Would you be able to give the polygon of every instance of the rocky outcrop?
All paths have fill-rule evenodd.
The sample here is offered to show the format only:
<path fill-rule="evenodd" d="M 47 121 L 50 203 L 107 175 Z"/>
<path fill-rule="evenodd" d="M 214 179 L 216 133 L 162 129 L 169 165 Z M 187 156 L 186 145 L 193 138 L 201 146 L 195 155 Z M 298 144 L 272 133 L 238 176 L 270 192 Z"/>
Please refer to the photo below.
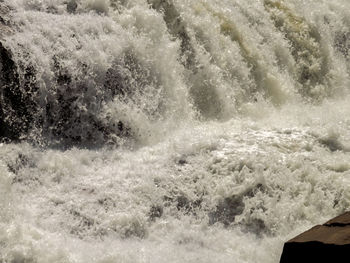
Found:
<path fill-rule="evenodd" d="M 0 139 L 5 137 L 8 138 L 13 138 L 12 130 L 13 130 L 8 121 L 7 111 L 5 108 L 5 104 L 8 102 L 12 104 L 16 103 L 16 99 L 14 98 L 14 94 L 11 94 L 13 89 L 13 84 L 18 78 L 16 74 L 15 65 L 11 57 L 11 53 L 8 49 L 4 47 L 3 42 L 3 37 L 7 35 L 11 32 L 8 22 L 7 15 L 9 10 L 7 6 L 0 0 Z"/>
<path fill-rule="evenodd" d="M 348 256 L 350 249 L 350 211 L 327 222 L 323 225 L 318 225 L 292 239 L 285 243 L 281 258 L 280 263 L 297 263 L 310 262 L 347 262 Z"/>
<path fill-rule="evenodd" d="M 10 18 L 9 14 L 11 9 L 1 1 L 0 4 L 0 140 L 6 139 L 13 140 L 19 139 L 28 129 L 32 120 L 28 105 L 31 104 L 27 95 L 21 89 L 20 81 L 16 64 L 11 51 L 5 44 L 4 38 L 12 33 Z"/>
<path fill-rule="evenodd" d="M 1 88 L 0 93 L 0 138 L 4 137 L 11 138 L 15 135 L 10 131 L 14 130 L 10 127 L 9 119 L 8 121 L 9 116 L 7 114 L 7 110 L 5 106 L 7 103 L 12 104 L 16 104 L 18 97 L 14 93 L 13 89 L 13 85 L 12 85 L 17 78 L 14 67 L 15 67 L 13 60 L 11 59 L 11 55 L 9 51 L 5 48 L 0 41 L 0 84 Z"/>
<path fill-rule="evenodd" d="M 78 144 L 87 140 L 96 141 L 102 136 L 104 140 L 109 134 L 124 135 L 128 133 L 124 123 L 120 122 L 114 127 L 110 127 L 106 125 L 94 115 L 96 111 L 90 110 L 85 114 L 84 110 L 80 110 L 75 107 L 77 101 L 88 85 L 82 81 L 74 80 L 68 69 L 64 68 L 61 64 L 60 58 L 54 56 L 52 60 L 54 76 L 52 85 L 57 88 L 57 94 L 53 95 L 53 99 L 48 101 L 46 105 L 39 105 L 37 93 L 38 89 L 36 73 L 36 69 L 33 64 L 24 65 L 19 62 L 14 55 L 13 50 L 6 44 L 6 38 L 13 33 L 13 28 L 17 27 L 12 25 L 10 8 L 0 0 L 0 141 L 16 141 L 28 137 L 32 130 L 37 130 L 38 136 L 32 136 L 35 138 L 39 137 L 43 134 L 65 141 L 72 144 Z M 75 7 L 75 1 L 71 1 L 67 7 L 73 12 Z M 107 91 L 105 97 L 110 94 L 106 83 Z M 78 88 L 72 90 L 71 86 L 77 86 Z M 82 71 L 85 69 L 86 65 L 82 65 Z M 84 107 L 89 101 L 83 105 Z"/>

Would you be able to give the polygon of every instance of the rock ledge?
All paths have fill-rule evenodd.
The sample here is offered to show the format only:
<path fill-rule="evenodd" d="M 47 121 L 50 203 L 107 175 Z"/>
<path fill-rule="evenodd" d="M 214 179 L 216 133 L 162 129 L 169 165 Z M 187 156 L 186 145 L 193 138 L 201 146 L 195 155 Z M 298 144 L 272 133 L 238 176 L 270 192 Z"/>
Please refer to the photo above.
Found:
<path fill-rule="evenodd" d="M 307 262 L 347 262 L 350 249 L 350 212 L 345 213 L 327 222 L 323 225 L 318 225 L 292 239 L 285 243 L 281 257 L 280 263 L 287 263 L 296 262 L 300 263 Z"/>

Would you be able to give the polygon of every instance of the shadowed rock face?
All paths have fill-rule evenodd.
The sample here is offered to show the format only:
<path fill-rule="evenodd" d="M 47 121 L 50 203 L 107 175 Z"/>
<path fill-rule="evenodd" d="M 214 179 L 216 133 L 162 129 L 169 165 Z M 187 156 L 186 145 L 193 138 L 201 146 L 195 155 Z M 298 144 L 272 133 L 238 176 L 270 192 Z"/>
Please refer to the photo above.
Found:
<path fill-rule="evenodd" d="M 348 262 L 344 259 L 348 258 L 348 254 L 350 250 L 350 212 L 348 212 L 331 220 L 322 225 L 318 225 L 285 243 L 280 263 L 299 262 Z"/>
<path fill-rule="evenodd" d="M 17 68 L 15 62 L 13 61 L 11 52 L 3 45 L 2 38 L 6 35 L 11 33 L 8 17 L 9 8 L 1 1 L 0 4 L 0 89 L 0 139 L 6 138 L 12 140 L 18 139 L 21 135 L 23 133 L 28 129 L 31 118 L 27 108 L 28 104 L 25 97 L 20 89 L 19 81 L 19 77 L 17 73 Z"/>
<path fill-rule="evenodd" d="M 25 68 L 22 82 L 20 79 L 17 66 L 10 49 L 5 46 L 5 42 L 3 40 L 6 36 L 12 34 L 11 23 L 9 13 L 11 9 L 0 0 L 0 140 L 18 140 L 23 134 L 27 133 L 30 128 L 33 118 L 31 112 L 35 105 L 27 91 L 34 89 L 33 73 L 34 69 L 30 68 Z"/>
<path fill-rule="evenodd" d="M 18 140 L 27 136 L 33 128 L 38 128 L 44 135 L 49 130 L 51 136 L 70 144 L 80 144 L 89 140 L 99 142 L 108 139 L 109 134 L 115 134 L 118 136 L 128 136 L 129 130 L 121 120 L 113 127 L 103 123 L 94 115 L 95 111 L 89 111 L 85 114 L 79 109 L 75 107 L 75 103 L 81 95 L 79 91 L 84 89 L 84 84 L 74 80 L 76 85 L 82 88 L 73 90 L 71 87 L 73 81 L 68 71 L 61 67 L 58 60 L 53 59 L 55 67 L 55 81 L 53 84 L 60 88 L 54 100 L 50 101 L 41 109 L 37 102 L 36 104 L 37 81 L 35 75 L 35 68 L 31 67 L 23 68 L 19 68 L 14 59 L 10 50 L 5 47 L 0 38 L 0 140 L 11 141 Z M 107 94 L 111 98 L 118 95 L 129 92 L 128 87 L 130 81 L 116 72 L 108 71 L 106 80 L 113 79 L 115 87 L 105 83 L 104 95 L 107 100 Z M 45 114 L 41 114 L 41 110 L 44 110 Z"/>
<path fill-rule="evenodd" d="M 10 9 L 0 0 L 0 141 L 15 141 L 25 137 L 30 133 L 33 128 L 38 128 L 43 134 L 50 130 L 50 136 L 66 141 L 72 144 L 77 144 L 92 139 L 97 141 L 96 136 L 104 139 L 111 133 L 125 136 L 127 129 L 124 123 L 120 122 L 114 127 L 108 127 L 99 120 L 93 115 L 85 115 L 79 118 L 83 113 L 74 109 L 74 103 L 81 94 L 69 93 L 70 97 L 64 96 L 59 92 L 53 100 L 58 102 L 57 105 L 49 101 L 44 105 L 39 106 L 37 102 L 36 94 L 38 90 L 36 74 L 36 69 L 32 66 L 24 66 L 18 63 L 14 57 L 11 50 L 6 46 L 6 37 L 12 34 L 10 14 L 9 16 Z M 61 66 L 59 58 L 53 57 L 52 61 L 54 66 L 55 77 L 53 85 L 63 88 L 57 90 L 69 90 L 73 80 L 68 70 Z M 81 127 L 82 130 L 87 130 L 87 134 L 84 138 L 80 138 L 75 132 L 74 127 Z M 89 136 L 89 130 L 97 131 L 93 135 Z M 85 83 L 74 83 L 78 86 L 83 86 Z M 106 97 L 111 94 L 108 91 L 108 86 L 106 83 L 107 93 Z M 44 109 L 45 114 L 41 114 Z M 72 0 L 70 3 L 76 3 Z"/>
<path fill-rule="evenodd" d="M 9 107 L 13 108 L 16 104 L 20 104 L 21 101 L 20 96 L 15 90 L 16 82 L 18 82 L 18 77 L 15 69 L 15 65 L 12 59 L 9 51 L 3 47 L 2 43 L 0 41 L 0 84 L 1 88 L 0 93 L 0 138 L 5 137 L 12 138 L 17 137 L 16 133 L 20 132 L 17 130 L 19 129 L 18 124 L 11 124 L 11 110 Z"/>
<path fill-rule="evenodd" d="M 240 215 L 244 212 L 245 206 L 244 199 L 253 197 L 259 192 L 263 192 L 267 189 L 261 184 L 257 184 L 251 188 L 239 194 L 228 197 L 220 201 L 217 206 L 215 210 L 209 213 L 209 224 L 211 225 L 219 222 L 220 223 L 227 227 L 228 226 L 235 221 L 236 216 Z M 248 232 L 256 233 L 257 235 L 269 232 L 262 220 L 253 218 L 248 218 L 244 220 L 239 224 Z"/>

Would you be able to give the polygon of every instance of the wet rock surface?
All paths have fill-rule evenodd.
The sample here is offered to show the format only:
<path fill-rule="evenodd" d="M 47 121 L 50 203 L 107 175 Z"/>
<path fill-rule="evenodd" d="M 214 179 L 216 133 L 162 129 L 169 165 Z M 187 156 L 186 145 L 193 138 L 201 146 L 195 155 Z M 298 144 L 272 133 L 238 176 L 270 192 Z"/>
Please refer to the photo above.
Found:
<path fill-rule="evenodd" d="M 8 15 L 9 9 L 1 0 L 0 5 L 0 88 L 0 139 L 6 138 L 10 139 L 14 139 L 18 137 L 21 129 L 24 126 L 19 119 L 14 117 L 16 111 L 14 108 L 17 104 L 18 106 L 17 110 L 24 115 L 27 114 L 22 106 L 22 100 L 21 96 L 16 88 L 18 83 L 18 76 L 16 72 L 16 66 L 12 58 L 10 50 L 4 46 L 3 42 L 3 38 L 12 31 L 8 25 Z"/>
<path fill-rule="evenodd" d="M 31 130 L 35 128 L 42 131 L 43 135 L 49 134 L 51 136 L 72 144 L 90 140 L 98 141 L 100 137 L 104 140 L 110 134 L 124 135 L 127 129 L 121 121 L 118 122 L 116 127 L 110 127 L 97 118 L 94 114 L 84 114 L 83 110 L 77 108 L 76 104 L 78 100 L 82 95 L 81 90 L 85 91 L 87 84 L 75 80 L 70 76 L 69 71 L 61 66 L 59 58 L 54 57 L 53 60 L 55 77 L 53 84 L 57 89 L 57 94 L 51 102 L 49 99 L 45 105 L 38 105 L 39 98 L 36 71 L 33 65 L 23 65 L 17 61 L 10 47 L 6 46 L 6 37 L 12 34 L 11 24 L 9 15 L 10 9 L 2 2 L 0 2 L 0 109 L 0 141 L 17 141 L 27 137 Z M 73 89 L 76 85 L 79 89 Z M 91 131 L 95 131 L 93 135 Z"/>
<path fill-rule="evenodd" d="M 327 222 L 323 225 L 318 225 L 292 239 L 285 243 L 280 263 L 293 262 L 347 262 L 344 261 L 347 257 L 350 250 L 350 211 Z"/>
<path fill-rule="evenodd" d="M 21 87 L 16 65 L 12 57 L 11 51 L 4 46 L 0 41 L 0 83 L 2 88 L 0 92 L 0 138 L 6 138 L 12 140 L 19 139 L 22 135 L 28 131 L 32 121 L 32 116 L 30 112 L 34 105 L 29 95 L 24 90 L 30 86 L 26 85 Z M 27 73 L 31 75 L 31 72 Z"/>

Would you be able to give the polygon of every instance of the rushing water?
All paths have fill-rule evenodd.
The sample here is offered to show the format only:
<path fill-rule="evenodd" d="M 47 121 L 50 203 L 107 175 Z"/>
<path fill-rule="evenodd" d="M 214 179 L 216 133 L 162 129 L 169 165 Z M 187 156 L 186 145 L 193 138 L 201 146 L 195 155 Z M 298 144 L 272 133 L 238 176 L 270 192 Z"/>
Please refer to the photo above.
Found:
<path fill-rule="evenodd" d="M 0 263 L 151 262 L 278 262 L 285 240 L 350 208 L 350 2 L 346 0 L 284 0 L 4 0 L 1 4 L 1 43 L 9 52 L 12 62 L 5 65 L 3 54 L 0 61 L 0 109 L 2 140 L 0 148 Z"/>

